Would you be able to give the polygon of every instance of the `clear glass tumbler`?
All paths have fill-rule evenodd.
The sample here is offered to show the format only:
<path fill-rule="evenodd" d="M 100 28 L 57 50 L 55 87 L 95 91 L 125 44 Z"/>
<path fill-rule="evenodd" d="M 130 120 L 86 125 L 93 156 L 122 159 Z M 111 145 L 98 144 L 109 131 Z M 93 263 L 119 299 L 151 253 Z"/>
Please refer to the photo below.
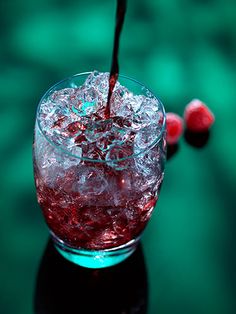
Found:
<path fill-rule="evenodd" d="M 45 123 L 41 108 L 56 91 L 66 90 L 70 91 L 83 85 L 90 73 L 83 73 L 75 75 L 56 84 L 48 90 L 42 98 L 38 106 L 35 127 L 33 149 L 34 171 L 38 202 L 42 210 L 56 248 L 65 258 L 81 266 L 92 268 L 100 268 L 114 265 L 126 259 L 135 249 L 140 239 L 141 234 L 150 218 L 159 196 L 160 189 L 163 178 L 166 153 L 165 128 L 165 112 L 162 103 L 145 86 L 130 78 L 120 75 L 119 82 L 135 95 L 148 97 L 157 104 L 159 117 L 158 122 L 154 121 L 150 125 L 146 125 L 138 132 L 129 133 L 132 150 L 128 150 L 121 142 L 117 141 L 108 148 L 104 146 L 107 142 L 100 143 L 95 129 L 90 130 L 90 135 L 94 135 L 94 142 L 89 141 L 89 150 L 94 149 L 91 155 L 81 155 L 81 149 L 68 149 L 68 143 L 63 147 L 63 142 L 58 143 L 55 136 L 53 141 L 45 130 Z M 145 148 L 135 146 L 135 138 L 144 138 Z M 119 137 L 128 125 L 122 120 L 120 129 L 116 128 Z M 54 99 L 55 108 L 52 114 L 56 112 L 55 107 L 64 105 L 60 97 Z M 80 139 L 85 131 L 86 127 L 80 127 Z M 147 114 L 149 121 L 153 118 L 149 112 L 144 112 L 138 114 Z M 99 154 L 98 143 L 103 144 L 103 149 Z M 64 121 L 59 118 L 57 124 Z M 90 99 L 91 104 L 96 100 Z M 85 105 L 89 107 L 88 100 Z M 50 119 L 49 113 L 46 119 Z M 83 149 L 87 149 L 86 143 Z"/>

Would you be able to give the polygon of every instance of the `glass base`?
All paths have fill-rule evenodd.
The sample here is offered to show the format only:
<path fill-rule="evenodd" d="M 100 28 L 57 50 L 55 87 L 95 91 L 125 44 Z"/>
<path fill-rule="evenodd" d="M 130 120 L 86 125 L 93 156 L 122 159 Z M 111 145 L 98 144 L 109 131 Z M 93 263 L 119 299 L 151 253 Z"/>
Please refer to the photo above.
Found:
<path fill-rule="evenodd" d="M 76 249 L 65 244 L 62 240 L 58 239 L 55 235 L 52 235 L 53 242 L 58 252 L 65 258 L 71 262 L 83 267 L 92 268 L 103 268 L 115 265 L 121 262 L 130 256 L 135 250 L 139 242 L 140 237 L 130 241 L 127 243 L 118 247 L 113 248 L 109 249 L 99 250 L 94 250 Z"/>

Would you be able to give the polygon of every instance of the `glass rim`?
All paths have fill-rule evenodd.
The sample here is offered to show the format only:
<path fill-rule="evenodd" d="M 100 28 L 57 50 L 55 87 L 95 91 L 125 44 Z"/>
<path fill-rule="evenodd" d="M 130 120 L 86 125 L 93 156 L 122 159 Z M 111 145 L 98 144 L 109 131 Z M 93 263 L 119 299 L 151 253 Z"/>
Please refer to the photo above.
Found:
<path fill-rule="evenodd" d="M 95 71 L 86 71 L 88 72 L 83 72 L 72 75 L 65 78 L 59 81 L 53 85 L 44 93 L 39 102 L 37 107 L 36 116 L 36 121 L 39 129 L 41 133 L 47 141 L 51 145 L 58 151 L 62 152 L 62 153 L 74 158 L 85 161 L 104 163 L 114 162 L 118 162 L 137 157 L 148 151 L 159 143 L 159 142 L 163 137 L 163 135 L 166 129 L 166 116 L 165 109 L 162 103 L 158 97 L 148 88 L 142 83 L 134 79 L 119 73 L 117 81 L 121 78 L 134 82 L 142 88 L 144 88 L 152 94 L 156 99 L 163 115 L 162 125 L 159 133 L 155 140 L 149 145 L 145 148 L 131 155 L 125 157 L 112 160 L 106 160 L 94 159 L 86 157 L 81 157 L 71 153 L 69 150 L 65 149 L 51 140 L 45 133 L 42 128 L 39 117 L 39 112 L 43 101 L 48 95 L 51 91 L 64 82 L 69 81 L 77 77 L 87 76 Z M 121 147 L 123 145 L 115 145 Z M 105 71 L 101 73 L 106 73 Z"/>

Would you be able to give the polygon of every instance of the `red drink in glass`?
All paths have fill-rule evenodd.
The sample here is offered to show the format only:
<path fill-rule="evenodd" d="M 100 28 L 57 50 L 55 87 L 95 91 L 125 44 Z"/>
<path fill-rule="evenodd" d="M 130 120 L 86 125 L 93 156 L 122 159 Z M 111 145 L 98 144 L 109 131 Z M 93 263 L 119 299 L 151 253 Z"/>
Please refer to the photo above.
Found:
<path fill-rule="evenodd" d="M 138 82 L 121 76 L 118 78 L 123 84 L 117 83 L 111 99 L 110 119 L 106 119 L 105 113 L 108 84 L 108 74 L 95 72 L 75 76 L 65 80 L 56 85 L 46 93 L 39 105 L 35 130 L 34 151 L 34 158 L 35 178 L 38 200 L 57 248 L 68 259 L 80 265 L 91 267 L 104 267 L 116 264 L 131 254 L 137 245 L 140 236 L 150 217 L 159 195 L 160 188 L 163 178 L 165 155 L 165 113 L 162 104 L 151 92 Z"/>

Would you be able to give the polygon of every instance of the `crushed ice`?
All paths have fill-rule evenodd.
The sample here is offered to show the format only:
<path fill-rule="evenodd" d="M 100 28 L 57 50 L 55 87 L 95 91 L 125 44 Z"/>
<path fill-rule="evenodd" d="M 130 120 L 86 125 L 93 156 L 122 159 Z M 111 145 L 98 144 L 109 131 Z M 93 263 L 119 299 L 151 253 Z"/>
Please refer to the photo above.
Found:
<path fill-rule="evenodd" d="M 124 158 L 134 153 L 138 153 L 148 147 L 157 138 L 161 128 L 160 118 L 162 114 L 159 107 L 157 99 L 153 97 L 150 93 L 146 93 L 147 96 L 141 95 L 135 95 L 117 81 L 111 100 L 111 115 L 110 119 L 105 120 L 104 115 L 107 99 L 109 73 L 100 73 L 95 71 L 89 75 L 82 86 L 55 91 L 50 94 L 47 100 L 42 102 L 39 113 L 39 117 L 41 128 L 48 138 L 58 146 L 69 152 L 70 157 L 68 162 L 74 164 L 79 163 L 77 157 L 106 160 L 110 162 L 118 158 Z"/>

